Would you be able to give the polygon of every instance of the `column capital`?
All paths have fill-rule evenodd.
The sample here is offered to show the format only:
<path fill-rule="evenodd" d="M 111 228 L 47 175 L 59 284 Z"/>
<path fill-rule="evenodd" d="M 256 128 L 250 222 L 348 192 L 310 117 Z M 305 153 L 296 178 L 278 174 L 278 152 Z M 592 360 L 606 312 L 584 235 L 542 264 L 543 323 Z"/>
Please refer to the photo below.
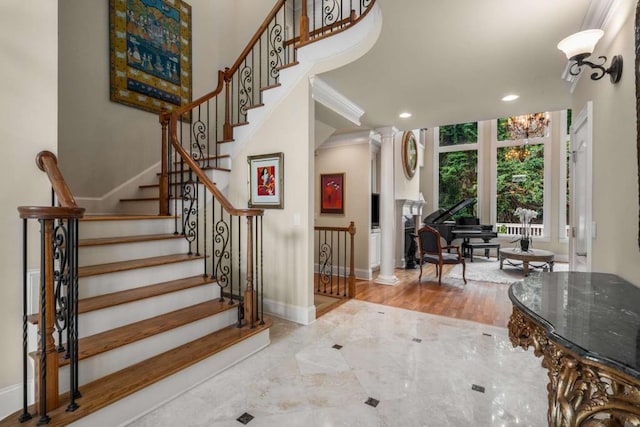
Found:
<path fill-rule="evenodd" d="M 395 134 L 399 132 L 399 130 L 395 127 L 392 126 L 388 127 L 376 128 L 375 131 L 376 132 L 381 136 L 383 143 L 385 140 L 389 140 L 392 139 Z"/>

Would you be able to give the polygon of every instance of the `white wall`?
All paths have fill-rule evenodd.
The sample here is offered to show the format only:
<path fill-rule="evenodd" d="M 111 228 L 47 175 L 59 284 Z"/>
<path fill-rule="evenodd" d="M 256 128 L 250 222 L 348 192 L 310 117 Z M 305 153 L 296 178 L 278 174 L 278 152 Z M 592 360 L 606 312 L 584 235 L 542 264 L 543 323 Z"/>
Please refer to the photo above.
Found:
<path fill-rule="evenodd" d="M 355 222 L 356 230 L 354 242 L 356 276 L 361 277 L 368 277 L 369 263 L 369 248 L 371 184 L 371 178 L 370 146 L 367 139 L 351 145 L 348 140 L 344 140 L 342 145 L 316 151 L 315 164 L 314 194 L 312 202 L 314 206 L 315 226 L 348 227 L 351 221 Z M 324 214 L 320 212 L 320 175 L 328 173 L 345 173 L 344 214 Z M 314 258 L 317 263 L 317 253 Z"/>
<path fill-rule="evenodd" d="M 312 288 L 311 252 L 313 224 L 313 153 L 312 149 L 314 114 L 308 79 L 302 78 L 284 101 L 271 112 L 270 116 L 245 147 L 234 157 L 229 191 L 231 204 L 238 207 L 245 207 L 249 198 L 247 156 L 280 152 L 284 152 L 284 209 L 266 209 L 263 220 L 264 240 L 267 244 L 264 251 L 264 275 L 266 307 L 270 312 L 304 324 L 311 322 L 315 317 Z"/>
<path fill-rule="evenodd" d="M 599 81 L 592 81 L 586 72 L 582 76 L 572 97 L 573 110 L 576 115 L 583 109 L 587 101 L 592 100 L 594 113 L 593 126 L 593 219 L 597 225 L 597 235 L 593 243 L 592 271 L 615 273 L 640 287 L 640 252 L 638 244 L 638 154 L 636 144 L 636 100 L 634 38 L 634 11 L 632 7 L 627 18 L 619 31 L 607 34 L 613 41 L 608 45 L 604 43 L 596 47 L 593 57 L 605 55 L 610 59 L 615 54 L 623 54 L 624 66 L 621 81 L 614 85 L 606 77 Z"/>
<path fill-rule="evenodd" d="M 59 109 L 60 164 L 63 173 L 76 197 L 100 197 L 127 180 L 160 161 L 160 131 L 158 115 L 109 101 L 109 1 L 66 0 L 60 2 Z M 217 71 L 232 64 L 265 17 L 273 4 L 272 0 L 249 1 L 245 0 L 189 0 L 192 10 L 192 27 L 193 95 L 194 99 L 214 89 L 217 84 Z"/>
<path fill-rule="evenodd" d="M 1 108 L 0 115 L 0 134 L 3 141 L 3 166 L 0 170 L 0 180 L 2 187 L 0 194 L 0 228 L 4 243 L 0 248 L 1 269 L 3 282 L 0 288 L 0 341 L 2 345 L 0 371 L 0 401 L 4 388 L 21 382 L 22 279 L 21 224 L 16 207 L 22 205 L 49 206 L 51 187 L 44 173 L 40 172 L 35 163 L 36 154 L 42 150 L 57 151 L 57 33 L 57 2 L 32 0 L 5 0 L 0 3 L 0 15 L 4 18 L 0 30 L 0 50 L 3 60 L 0 75 Z M 39 229 L 35 224 L 31 229 L 30 247 L 37 248 Z M 30 267 L 37 266 L 38 260 L 30 260 Z"/>

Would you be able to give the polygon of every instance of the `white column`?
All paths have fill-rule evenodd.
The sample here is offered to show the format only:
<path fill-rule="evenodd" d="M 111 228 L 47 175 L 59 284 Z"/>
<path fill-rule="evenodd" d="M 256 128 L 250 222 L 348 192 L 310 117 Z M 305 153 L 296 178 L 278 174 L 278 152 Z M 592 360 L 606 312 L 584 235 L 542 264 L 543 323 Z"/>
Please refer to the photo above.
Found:
<path fill-rule="evenodd" d="M 380 181 L 380 211 L 381 249 L 380 270 L 375 282 L 380 284 L 391 285 L 397 284 L 398 280 L 394 275 L 395 267 L 395 223 L 394 152 L 394 137 L 398 130 L 392 127 L 377 129 L 381 136 Z"/>

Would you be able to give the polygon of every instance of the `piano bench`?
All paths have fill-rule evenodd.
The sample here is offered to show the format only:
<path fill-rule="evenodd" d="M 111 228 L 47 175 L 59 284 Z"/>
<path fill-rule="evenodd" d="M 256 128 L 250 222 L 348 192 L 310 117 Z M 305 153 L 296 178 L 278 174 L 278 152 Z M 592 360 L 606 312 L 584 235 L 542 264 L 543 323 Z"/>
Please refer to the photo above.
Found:
<path fill-rule="evenodd" d="M 489 253 L 491 248 L 495 248 L 498 254 L 500 247 L 500 243 L 482 242 L 466 242 L 462 244 L 462 252 L 464 257 L 469 256 L 472 263 L 473 261 L 473 253 L 474 249 L 485 249 L 485 256 L 489 259 Z"/>

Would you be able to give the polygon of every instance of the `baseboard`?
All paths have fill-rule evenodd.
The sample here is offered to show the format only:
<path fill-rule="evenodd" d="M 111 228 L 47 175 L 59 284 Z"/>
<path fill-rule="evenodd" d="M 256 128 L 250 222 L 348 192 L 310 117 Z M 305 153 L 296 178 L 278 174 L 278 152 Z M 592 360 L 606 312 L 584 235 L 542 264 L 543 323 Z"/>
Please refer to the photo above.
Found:
<path fill-rule="evenodd" d="M 306 307 L 296 306 L 264 298 L 265 312 L 270 315 L 305 325 L 311 324 L 316 318 L 315 306 Z"/>
<path fill-rule="evenodd" d="M 0 389 L 0 420 L 19 410 L 22 408 L 23 402 L 23 388 L 22 384 L 16 384 Z M 28 399 L 28 404 L 33 404 L 33 397 L 34 384 L 32 379 L 27 381 Z"/>

